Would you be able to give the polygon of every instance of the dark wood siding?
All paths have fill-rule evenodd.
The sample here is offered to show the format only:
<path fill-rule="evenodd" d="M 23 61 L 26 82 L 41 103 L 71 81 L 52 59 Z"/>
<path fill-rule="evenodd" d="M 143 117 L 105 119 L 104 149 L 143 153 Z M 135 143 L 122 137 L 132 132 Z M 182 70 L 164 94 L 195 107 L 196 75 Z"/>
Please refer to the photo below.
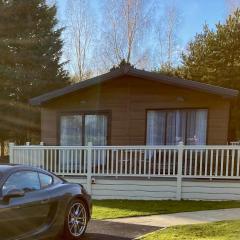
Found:
<path fill-rule="evenodd" d="M 58 116 L 59 112 L 84 111 L 91 111 L 102 110 L 111 112 L 111 132 L 110 141 L 112 145 L 145 145 L 146 109 L 183 108 L 208 108 L 208 144 L 227 144 L 229 114 L 230 104 L 229 100 L 218 96 L 199 92 L 191 90 L 162 84 L 157 82 L 131 77 L 124 77 L 106 82 L 100 85 L 93 86 L 68 95 L 66 95 L 46 104 L 42 108 L 42 139 L 46 144 L 53 145 L 58 143 L 57 134 Z"/>

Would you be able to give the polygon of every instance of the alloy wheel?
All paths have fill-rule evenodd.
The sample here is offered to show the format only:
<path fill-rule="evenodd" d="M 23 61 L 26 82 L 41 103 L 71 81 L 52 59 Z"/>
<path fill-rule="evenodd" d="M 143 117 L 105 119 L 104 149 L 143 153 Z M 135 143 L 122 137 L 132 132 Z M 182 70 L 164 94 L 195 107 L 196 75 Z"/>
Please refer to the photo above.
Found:
<path fill-rule="evenodd" d="M 81 202 L 77 202 L 72 205 L 69 211 L 68 218 L 68 226 L 69 232 L 73 235 L 71 236 L 77 237 L 81 236 L 84 232 L 87 224 L 87 215 L 85 207 Z"/>

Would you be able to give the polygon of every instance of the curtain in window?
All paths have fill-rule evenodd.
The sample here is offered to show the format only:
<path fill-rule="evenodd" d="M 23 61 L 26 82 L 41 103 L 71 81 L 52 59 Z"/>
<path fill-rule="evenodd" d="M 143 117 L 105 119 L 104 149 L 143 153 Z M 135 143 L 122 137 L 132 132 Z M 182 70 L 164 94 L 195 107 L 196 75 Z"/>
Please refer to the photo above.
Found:
<path fill-rule="evenodd" d="M 67 116 L 62 116 L 60 120 L 60 145 L 65 146 L 82 145 L 82 116 L 80 115 L 71 115 Z"/>
<path fill-rule="evenodd" d="M 62 116 L 60 120 L 60 143 L 62 146 L 87 145 L 89 141 L 94 145 L 100 146 L 107 145 L 107 116 L 103 115 L 71 115 L 67 116 Z M 60 151 L 59 156 L 60 167 L 66 169 L 71 167 L 71 162 L 68 161 L 70 155 L 73 159 L 72 165 L 76 166 L 80 161 L 75 162 L 76 160 L 75 152 L 71 153 L 70 151 Z M 107 157 L 103 153 L 98 160 L 101 164 L 105 164 L 105 158 Z M 82 141 L 84 136 L 84 142 Z"/>
<path fill-rule="evenodd" d="M 166 131 L 166 145 L 171 145 L 176 144 L 176 128 L 177 130 L 176 121 L 176 111 L 168 111 L 167 114 Z"/>
<path fill-rule="evenodd" d="M 202 145 L 206 144 L 207 124 L 207 109 L 193 109 L 189 110 L 170 110 L 148 111 L 147 116 L 147 145 L 173 145 L 178 144 L 181 140 L 184 144 L 193 145 Z"/>
<path fill-rule="evenodd" d="M 186 119 L 187 115 L 186 111 L 182 110 L 177 110 L 176 113 L 176 137 L 174 145 L 175 144 L 179 144 L 181 142 L 185 143 L 186 135 Z"/>
<path fill-rule="evenodd" d="M 85 118 L 85 144 L 89 143 L 87 142 L 92 142 L 93 145 L 102 146 L 107 145 L 107 116 L 103 115 L 86 115 Z"/>
<path fill-rule="evenodd" d="M 71 115 L 67 116 L 62 116 L 60 120 L 60 145 L 66 146 L 81 145 L 89 143 L 87 142 L 92 142 L 94 146 L 95 145 L 101 146 L 102 145 L 107 145 L 107 116 L 103 115 Z M 82 142 L 83 136 L 83 132 L 84 134 L 84 143 Z M 85 123 L 83 127 L 83 117 Z"/>
<path fill-rule="evenodd" d="M 147 144 L 150 145 L 164 145 L 165 138 L 165 134 L 166 116 L 166 112 L 164 111 L 148 111 L 147 116 Z"/>
<path fill-rule="evenodd" d="M 202 145 L 206 144 L 207 130 L 207 110 L 203 109 L 199 109 L 201 110 L 192 111 L 188 113 L 187 130 L 187 144 L 196 145 Z"/>
<path fill-rule="evenodd" d="M 92 142 L 92 144 L 98 146 L 102 146 L 107 145 L 107 117 L 104 115 L 86 115 L 85 118 L 85 144 L 89 143 L 87 142 Z M 103 152 L 102 152 L 101 156 L 98 156 L 98 161 L 101 165 L 105 165 L 106 161 L 106 155 L 105 151 Z"/>
<path fill-rule="evenodd" d="M 186 140 L 186 144 L 189 145 L 195 145 L 196 139 L 196 111 L 187 111 L 187 123 L 186 136 L 187 134 Z"/>

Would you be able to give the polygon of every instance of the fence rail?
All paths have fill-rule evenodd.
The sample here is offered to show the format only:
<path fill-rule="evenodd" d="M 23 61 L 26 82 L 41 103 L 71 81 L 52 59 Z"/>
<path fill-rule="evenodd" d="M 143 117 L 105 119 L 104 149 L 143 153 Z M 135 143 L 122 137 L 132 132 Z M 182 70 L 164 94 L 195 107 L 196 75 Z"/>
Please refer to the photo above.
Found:
<path fill-rule="evenodd" d="M 225 145 L 189 146 L 181 144 L 174 146 L 92 146 L 90 142 L 88 146 L 55 146 L 31 145 L 17 146 L 11 143 L 9 149 L 11 163 L 29 165 L 39 167 L 52 172 L 58 175 L 71 176 L 86 176 L 88 181 L 88 188 L 91 188 L 92 177 L 96 176 L 109 177 L 107 176 L 118 177 L 122 176 L 129 177 L 146 177 L 150 178 L 163 177 L 172 177 L 177 179 L 177 183 L 180 196 L 182 178 L 236 179 L 240 179 L 240 145 Z"/>

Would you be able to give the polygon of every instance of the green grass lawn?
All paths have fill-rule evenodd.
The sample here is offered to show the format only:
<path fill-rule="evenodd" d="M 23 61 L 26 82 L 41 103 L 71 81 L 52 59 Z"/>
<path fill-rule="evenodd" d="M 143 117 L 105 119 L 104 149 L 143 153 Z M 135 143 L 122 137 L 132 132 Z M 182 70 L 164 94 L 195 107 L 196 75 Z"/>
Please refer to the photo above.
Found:
<path fill-rule="evenodd" d="M 176 201 L 170 200 L 166 201 L 145 201 L 123 200 L 94 200 L 93 203 L 93 219 L 105 219 L 126 217 L 141 216 L 153 215 L 160 214 L 164 214 L 182 212 L 187 212 L 205 210 L 210 210 L 232 208 L 240 208 L 240 201 Z"/>
<path fill-rule="evenodd" d="M 171 227 L 163 230 L 161 230 L 145 236 L 145 237 L 141 238 L 141 240 L 239 240 L 240 238 L 240 221 L 225 221 L 223 222 L 204 224 L 184 226 Z"/>

